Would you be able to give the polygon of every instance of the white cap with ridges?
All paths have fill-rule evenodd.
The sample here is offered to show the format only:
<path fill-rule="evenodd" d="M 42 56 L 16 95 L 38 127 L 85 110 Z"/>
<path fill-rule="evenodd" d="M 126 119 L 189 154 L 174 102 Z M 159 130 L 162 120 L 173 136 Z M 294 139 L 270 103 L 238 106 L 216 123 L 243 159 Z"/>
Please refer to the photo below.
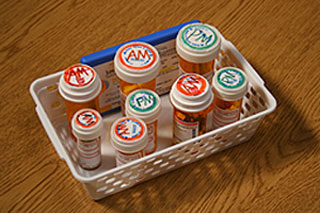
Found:
<path fill-rule="evenodd" d="M 69 101 L 78 103 L 81 102 L 86 102 L 92 100 L 98 96 L 101 91 L 102 87 L 102 83 L 99 77 L 93 68 L 87 65 L 80 64 L 76 64 L 67 68 L 64 72 L 60 78 L 59 85 L 59 92 L 63 98 Z"/>
<path fill-rule="evenodd" d="M 221 43 L 221 39 L 219 36 L 219 34 L 215 28 L 209 25 L 200 23 L 195 23 L 184 26 L 179 32 L 176 39 L 176 48 L 178 55 L 187 61 L 194 63 L 205 63 L 215 59 L 218 55 L 220 51 Z"/>
<path fill-rule="evenodd" d="M 111 131 L 111 143 L 114 148 L 119 151 L 125 153 L 135 153 L 143 150 L 147 144 L 148 140 L 147 129 L 146 124 L 141 120 L 136 118 L 128 117 L 124 117 L 115 121 L 112 126 Z"/>
<path fill-rule="evenodd" d="M 193 113 L 195 112 L 199 112 L 208 108 L 211 104 L 213 100 L 213 93 L 209 84 L 207 80 L 202 76 L 198 74 L 193 73 L 189 73 L 180 76 L 174 83 L 170 92 L 170 100 L 173 105 L 178 109 L 185 112 L 189 112 Z"/>
<path fill-rule="evenodd" d="M 241 69 L 233 67 L 224 67 L 217 71 L 213 77 L 212 82 L 212 86 L 214 90 L 216 95 L 220 98 L 227 101 L 235 101 L 241 99 L 246 93 L 248 89 L 248 83 L 246 75 Z"/>
<path fill-rule="evenodd" d="M 150 81 L 155 78 L 158 74 L 160 69 L 160 58 L 157 50 L 151 45 L 147 43 L 143 42 L 130 42 L 120 47 L 117 52 L 114 59 L 114 64 L 115 72 L 119 78 L 127 82 L 132 83 L 142 83 Z"/>
<path fill-rule="evenodd" d="M 95 110 L 94 109 L 86 108 L 87 109 L 82 109 L 76 112 L 74 115 L 71 123 L 72 127 L 72 131 L 73 133 L 78 139 L 83 140 L 93 140 L 102 135 L 104 126 L 103 123 L 102 118 L 99 113 Z"/>
<path fill-rule="evenodd" d="M 154 91 L 147 89 L 140 89 L 134 91 L 129 94 L 126 100 L 126 115 L 142 119 L 143 120 L 148 123 L 153 121 L 157 119 L 159 116 L 161 109 L 161 100 L 159 96 Z"/>

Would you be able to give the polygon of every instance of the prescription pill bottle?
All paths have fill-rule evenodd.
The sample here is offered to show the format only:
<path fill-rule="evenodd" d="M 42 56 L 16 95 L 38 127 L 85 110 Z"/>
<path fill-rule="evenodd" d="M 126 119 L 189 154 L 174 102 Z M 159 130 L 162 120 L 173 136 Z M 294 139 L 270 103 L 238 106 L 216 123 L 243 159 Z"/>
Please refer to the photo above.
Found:
<path fill-rule="evenodd" d="M 116 151 L 116 161 L 117 167 L 127 163 L 143 157 L 145 155 L 144 150 L 146 146 L 148 141 L 147 128 L 145 123 L 141 120 L 136 118 L 128 117 L 124 117 L 115 121 L 112 126 L 110 134 L 111 140 L 112 145 Z"/>
<path fill-rule="evenodd" d="M 213 128 L 215 129 L 234 122 L 240 119 L 241 108 L 242 104 L 243 97 L 246 93 L 248 89 L 248 83 L 246 75 L 243 71 L 237 68 L 233 67 L 224 67 L 217 71 L 214 76 L 212 80 L 212 86 L 214 94 L 215 94 L 214 99 L 213 121 Z"/>
<path fill-rule="evenodd" d="M 147 155 L 152 153 L 156 151 L 157 147 L 157 139 L 158 119 L 160 114 L 161 108 L 161 102 L 159 96 L 154 91 L 146 89 L 141 89 L 131 92 L 127 97 L 125 106 L 126 112 L 126 116 L 138 118 L 142 120 L 146 123 L 148 134 L 148 143 L 145 149 L 145 154 Z"/>
<path fill-rule="evenodd" d="M 185 73 L 197 73 L 203 75 L 210 83 L 213 75 L 214 61 L 220 51 L 221 43 L 221 39 L 216 29 L 209 25 L 200 23 L 194 23 L 184 26 L 179 32 L 176 39 L 176 50 L 178 54 L 179 58 L 179 66 L 180 72 Z"/>
<path fill-rule="evenodd" d="M 214 96 L 210 85 L 206 79 L 202 76 L 198 74 L 185 74 L 179 77 L 173 85 L 170 94 L 170 100 L 172 105 L 174 109 L 173 118 L 173 140 L 174 144 L 180 143 L 184 141 L 198 136 L 203 134 L 211 129 L 212 123 L 213 96 Z"/>
<path fill-rule="evenodd" d="M 95 110 L 87 108 L 89 109 L 84 109 L 80 110 L 74 114 L 72 121 L 72 129 L 73 133 L 77 140 L 78 159 L 80 166 L 84 169 L 91 170 L 95 169 L 99 167 L 101 163 L 101 136 L 103 132 L 103 122 L 101 117 L 99 113 Z"/>
<path fill-rule="evenodd" d="M 75 139 L 72 133 L 71 128 L 71 121 L 74 113 L 81 109 L 86 108 L 93 108 L 100 112 L 99 106 L 99 102 L 98 98 L 101 93 L 103 85 L 99 77 L 93 68 L 86 65 L 81 64 L 77 64 L 69 67 L 65 70 L 60 78 L 59 85 L 59 93 L 64 98 L 65 104 L 68 121 L 71 137 Z"/>
<path fill-rule="evenodd" d="M 120 86 L 121 108 L 124 115 L 125 111 L 125 102 L 126 98 L 130 92 L 134 90 L 143 88 L 148 89 L 155 91 L 156 87 L 156 76 L 158 75 L 160 67 L 160 60 L 158 52 L 152 45 L 142 42 L 131 42 L 126 44 L 119 48 L 115 56 L 114 63 L 115 72 L 120 80 Z"/>

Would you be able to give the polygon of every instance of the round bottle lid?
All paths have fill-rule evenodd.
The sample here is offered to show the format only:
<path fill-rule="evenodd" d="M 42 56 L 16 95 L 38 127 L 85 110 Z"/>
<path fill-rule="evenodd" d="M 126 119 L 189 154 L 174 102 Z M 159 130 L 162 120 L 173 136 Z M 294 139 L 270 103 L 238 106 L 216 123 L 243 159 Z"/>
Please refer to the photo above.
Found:
<path fill-rule="evenodd" d="M 184 26 L 179 32 L 176 39 L 176 48 L 178 55 L 187 61 L 194 63 L 204 63 L 215 59 L 218 55 L 220 50 L 221 44 L 221 39 L 216 29 L 210 25 L 199 23 L 195 23 Z"/>
<path fill-rule="evenodd" d="M 174 107 L 182 111 L 189 112 L 198 112 L 204 110 L 210 106 L 213 100 L 213 93 L 207 80 L 202 76 L 198 74 L 193 73 L 189 73 L 180 76 L 174 83 L 170 92 L 170 100 Z"/>
<path fill-rule="evenodd" d="M 112 126 L 111 131 L 111 143 L 114 148 L 119 151 L 125 153 L 133 153 L 138 152 L 144 149 L 147 144 L 147 138 L 148 140 L 147 132 L 147 128 L 145 123 L 141 120 L 137 118 L 128 117 L 124 117 L 115 121 Z"/>
<path fill-rule="evenodd" d="M 212 84 L 212 86 L 214 90 L 216 95 L 220 98 L 227 101 L 233 101 L 241 99 L 246 93 L 248 89 L 248 83 L 246 75 L 242 70 L 234 67 L 224 67 L 217 71 L 213 77 Z"/>
<path fill-rule="evenodd" d="M 145 121 L 146 122 L 151 122 L 157 119 L 160 113 L 161 109 L 161 101 L 159 96 L 154 91 L 147 89 L 140 89 L 134 91 L 129 94 L 126 100 L 126 115 L 139 118 Z"/>
<path fill-rule="evenodd" d="M 160 69 L 160 58 L 157 50 L 152 45 L 142 42 L 131 42 L 126 44 L 119 48 L 115 56 L 114 63 L 115 71 L 118 77 L 123 80 L 130 83 L 142 83 L 150 81 L 155 78 L 158 74 Z"/>
<path fill-rule="evenodd" d="M 92 140 L 102 135 L 103 129 L 103 123 L 101 115 L 95 110 L 94 109 L 86 108 L 87 109 L 82 109 L 76 112 L 73 117 L 71 122 L 73 135 L 74 134 L 78 139 L 85 140 Z"/>
<path fill-rule="evenodd" d="M 99 77 L 93 68 L 89 66 L 81 64 L 77 64 L 69 67 L 65 70 L 63 74 L 60 78 L 59 85 L 59 92 L 63 98 L 69 101 L 74 102 L 86 102 L 91 100 L 97 97 L 101 91 L 102 87 L 101 81 Z"/>

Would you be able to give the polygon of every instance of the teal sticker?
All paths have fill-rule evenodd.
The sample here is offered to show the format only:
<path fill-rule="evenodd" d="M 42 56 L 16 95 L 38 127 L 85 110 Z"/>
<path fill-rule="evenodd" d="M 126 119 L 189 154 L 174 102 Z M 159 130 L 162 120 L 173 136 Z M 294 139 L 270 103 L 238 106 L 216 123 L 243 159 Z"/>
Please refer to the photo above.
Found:
<path fill-rule="evenodd" d="M 218 73 L 217 79 L 218 83 L 224 87 L 233 89 L 236 88 L 237 88 L 244 84 L 245 80 L 245 78 L 243 74 L 237 70 L 236 69 L 228 68 Z"/>
<path fill-rule="evenodd" d="M 205 25 L 201 24 L 196 24 L 190 26 L 183 30 L 182 34 L 181 34 L 183 42 L 186 44 L 190 47 L 196 49 L 206 49 L 214 45 L 215 44 L 217 40 L 217 36 L 215 32 L 209 27 Z"/>
<path fill-rule="evenodd" d="M 130 107 L 131 107 L 135 110 L 141 112 L 146 112 L 150 111 L 156 107 L 157 103 L 157 99 L 154 94 L 151 93 L 147 91 L 138 91 L 131 96 L 129 102 Z"/>

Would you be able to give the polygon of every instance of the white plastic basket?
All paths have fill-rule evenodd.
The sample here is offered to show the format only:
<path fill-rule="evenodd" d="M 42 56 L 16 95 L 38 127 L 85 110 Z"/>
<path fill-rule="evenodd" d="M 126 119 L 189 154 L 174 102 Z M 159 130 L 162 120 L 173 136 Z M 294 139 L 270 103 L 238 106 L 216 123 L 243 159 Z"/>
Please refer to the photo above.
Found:
<path fill-rule="evenodd" d="M 177 145 L 172 146 L 172 108 L 168 100 L 168 95 L 162 96 L 162 114 L 160 115 L 158 137 L 158 151 L 146 157 L 116 168 L 114 151 L 109 142 L 109 130 L 112 123 L 115 119 L 121 116 L 120 112 L 104 116 L 104 123 L 107 129 L 102 138 L 102 164 L 97 170 L 91 171 L 84 170 L 77 164 L 77 153 L 74 143 L 69 136 L 66 114 L 64 108 L 64 102 L 58 94 L 57 88 L 58 82 L 61 72 L 37 79 L 31 84 L 30 91 L 32 96 L 36 104 L 36 111 L 46 131 L 60 158 L 65 160 L 71 172 L 76 179 L 83 183 L 92 199 L 97 200 L 129 188 L 135 185 L 208 156 L 212 154 L 234 146 L 249 140 L 255 132 L 262 120 L 264 116 L 272 112 L 276 107 L 276 100 L 267 89 L 264 85 L 264 82 L 253 68 L 234 46 L 232 43 L 226 40 L 222 36 L 222 50 L 219 56 L 216 60 L 216 69 L 226 66 L 233 66 L 238 67 L 245 71 L 248 77 L 249 83 L 249 90 L 244 98 L 241 120 L 182 143 Z"/>

